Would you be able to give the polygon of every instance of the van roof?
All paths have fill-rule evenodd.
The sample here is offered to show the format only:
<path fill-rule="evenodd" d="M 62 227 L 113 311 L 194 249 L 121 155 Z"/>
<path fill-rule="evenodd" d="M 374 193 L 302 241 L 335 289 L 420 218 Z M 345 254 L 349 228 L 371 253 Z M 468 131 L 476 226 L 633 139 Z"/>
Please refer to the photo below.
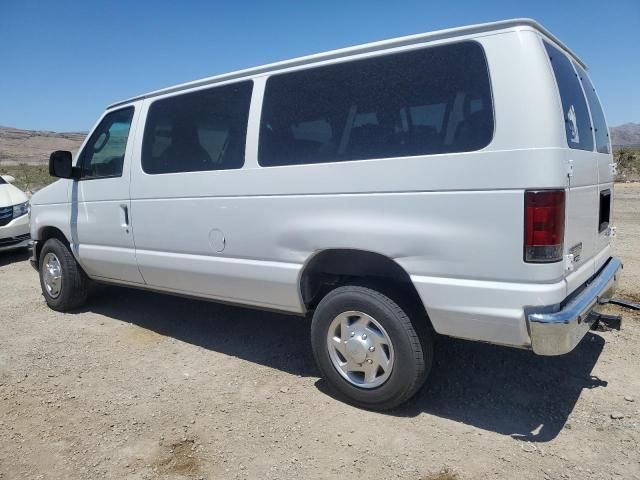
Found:
<path fill-rule="evenodd" d="M 583 68 L 587 68 L 586 64 L 572 51 L 555 36 L 535 20 L 527 18 L 512 19 L 446 29 L 394 38 L 300 57 L 205 78 L 157 90 L 114 103 L 106 107 L 109 109 L 135 101 L 160 95 L 188 89 L 272 72 L 298 66 L 360 54 L 373 52 L 398 47 L 467 35 L 479 34 L 491 31 L 519 27 L 529 27 L 536 30 L 557 44 L 576 60 Z"/>

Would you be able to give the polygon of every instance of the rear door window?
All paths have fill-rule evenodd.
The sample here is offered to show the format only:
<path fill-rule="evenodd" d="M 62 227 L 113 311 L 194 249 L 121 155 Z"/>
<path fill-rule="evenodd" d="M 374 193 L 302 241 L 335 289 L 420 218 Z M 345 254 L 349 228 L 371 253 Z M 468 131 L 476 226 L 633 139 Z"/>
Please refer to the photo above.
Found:
<path fill-rule="evenodd" d="M 596 149 L 599 153 L 610 153 L 610 146 L 608 129 L 602 107 L 597 95 L 594 87 L 589 77 L 584 69 L 574 63 L 575 68 L 578 73 L 586 95 L 590 110 L 595 133 Z"/>
<path fill-rule="evenodd" d="M 271 76 L 267 82 L 263 105 L 259 145 L 259 165 L 264 166 L 290 165 L 474 151 L 486 147 L 493 137 L 494 122 L 489 75 L 483 49 L 478 43 L 469 41 L 352 61 Z"/>
<path fill-rule="evenodd" d="M 545 48 L 550 59 L 561 99 L 567 141 L 569 148 L 591 151 L 593 150 L 593 140 L 592 127 L 588 108 L 578 75 L 568 57 L 559 50 L 548 43 L 544 42 Z"/>

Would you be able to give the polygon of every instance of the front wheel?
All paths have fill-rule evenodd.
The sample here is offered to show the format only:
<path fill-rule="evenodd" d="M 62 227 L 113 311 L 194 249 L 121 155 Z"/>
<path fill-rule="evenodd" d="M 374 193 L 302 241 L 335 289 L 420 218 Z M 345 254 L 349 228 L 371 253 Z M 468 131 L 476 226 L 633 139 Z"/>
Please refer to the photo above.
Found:
<path fill-rule="evenodd" d="M 67 246 L 56 238 L 51 238 L 45 242 L 40 253 L 39 268 L 39 273 L 42 292 L 49 307 L 54 310 L 64 312 L 80 306 L 85 303 L 88 293 L 90 280 L 75 259 Z"/>
<path fill-rule="evenodd" d="M 428 329 L 417 328 L 404 310 L 393 299 L 378 291 L 360 286 L 343 286 L 332 291 L 321 300 L 314 314 L 311 329 L 312 348 L 318 366 L 329 385 L 355 405 L 374 410 L 384 410 L 396 407 L 412 397 L 423 384 L 431 367 L 433 352 L 432 340 Z M 415 318 L 415 322 L 422 320 Z"/>

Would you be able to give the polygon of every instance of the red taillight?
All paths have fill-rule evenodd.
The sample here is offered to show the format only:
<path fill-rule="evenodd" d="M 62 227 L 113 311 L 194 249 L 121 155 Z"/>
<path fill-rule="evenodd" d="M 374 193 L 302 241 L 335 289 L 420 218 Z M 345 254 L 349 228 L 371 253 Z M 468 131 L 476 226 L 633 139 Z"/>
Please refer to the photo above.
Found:
<path fill-rule="evenodd" d="M 565 215 L 565 190 L 541 190 L 539 191 L 525 191 L 525 221 L 524 258 L 525 262 L 546 263 L 554 262 L 562 260 L 563 250 Z"/>

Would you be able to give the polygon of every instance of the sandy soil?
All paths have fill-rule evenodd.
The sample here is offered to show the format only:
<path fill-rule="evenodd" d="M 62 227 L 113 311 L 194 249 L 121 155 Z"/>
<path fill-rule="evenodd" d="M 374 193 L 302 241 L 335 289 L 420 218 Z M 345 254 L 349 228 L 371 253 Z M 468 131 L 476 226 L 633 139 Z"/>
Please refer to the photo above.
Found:
<path fill-rule="evenodd" d="M 559 358 L 539 358 L 529 352 L 444 338 L 438 339 L 436 363 L 429 383 L 409 405 L 390 413 L 374 413 L 353 408 L 330 397 L 313 363 L 309 343 L 309 321 L 297 318 L 112 287 L 101 288 L 84 311 L 61 315 L 47 309 L 41 296 L 36 274 L 29 266 L 26 253 L 0 255 L 0 456 L 0 479 L 195 479 L 435 478 L 445 468 L 465 479 L 640 479 L 640 315 L 622 311 L 625 321 L 622 332 L 590 333 L 573 353 Z M 640 292 L 640 185 L 618 186 L 614 218 L 619 231 L 615 248 L 626 264 L 621 293 L 638 300 Z"/>
<path fill-rule="evenodd" d="M 4 127 L 0 127 L 0 165 L 15 165 L 20 163 L 35 164 L 43 164 L 48 161 L 50 153 L 55 150 L 68 150 L 75 154 L 79 148 L 86 135 L 85 133 L 77 133 L 73 132 L 65 133 L 24 130 Z"/>

